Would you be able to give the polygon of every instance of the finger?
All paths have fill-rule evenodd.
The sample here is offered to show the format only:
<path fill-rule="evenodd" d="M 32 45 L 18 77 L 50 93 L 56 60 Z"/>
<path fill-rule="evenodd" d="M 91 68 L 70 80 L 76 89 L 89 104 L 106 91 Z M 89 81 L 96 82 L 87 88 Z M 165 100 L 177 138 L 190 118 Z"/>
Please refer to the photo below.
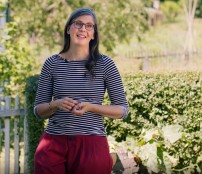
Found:
<path fill-rule="evenodd" d="M 66 111 L 66 109 L 71 110 L 73 106 L 74 108 L 75 104 L 71 102 L 68 98 L 64 98 L 61 103 L 61 107 L 65 109 Z"/>
<path fill-rule="evenodd" d="M 72 108 L 73 113 L 74 112 L 81 110 L 81 108 L 76 105 Z"/>
<path fill-rule="evenodd" d="M 71 111 L 74 106 L 74 104 L 70 103 L 63 99 L 62 100 L 61 99 L 59 103 L 58 101 L 58 107 L 60 110 Z"/>
<path fill-rule="evenodd" d="M 65 103 L 70 106 L 73 107 L 79 103 L 79 102 L 70 98 L 66 98 Z"/>
<path fill-rule="evenodd" d="M 73 103 L 78 103 L 78 101 L 68 97 L 65 97 L 66 101 Z"/>
<path fill-rule="evenodd" d="M 81 108 L 76 105 L 72 110 L 72 113 L 75 115 L 83 115 L 84 113 L 85 112 L 81 109 L 83 108 Z"/>
<path fill-rule="evenodd" d="M 66 108 L 68 111 L 72 111 L 73 107 L 71 106 L 66 106 Z"/>
<path fill-rule="evenodd" d="M 76 104 L 78 105 L 75 105 L 75 109 L 77 110 L 81 110 L 82 108 L 80 104 Z"/>

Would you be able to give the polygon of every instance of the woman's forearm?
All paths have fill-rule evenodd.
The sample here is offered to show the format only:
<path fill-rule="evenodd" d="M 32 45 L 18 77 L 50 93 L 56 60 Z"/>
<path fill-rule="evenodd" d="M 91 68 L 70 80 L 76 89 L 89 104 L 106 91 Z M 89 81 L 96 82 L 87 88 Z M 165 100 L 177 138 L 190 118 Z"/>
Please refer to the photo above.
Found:
<path fill-rule="evenodd" d="M 75 115 L 81 116 L 86 112 L 91 112 L 102 115 L 103 116 L 116 119 L 121 118 L 125 115 L 127 114 L 127 108 L 124 107 L 119 105 L 102 105 L 94 104 L 87 102 L 82 102 L 78 104 L 73 108 L 72 113 Z"/>
<path fill-rule="evenodd" d="M 43 119 L 45 119 L 49 118 L 53 115 L 54 111 L 55 113 L 57 109 L 56 103 L 55 105 L 54 101 L 53 101 L 49 103 L 43 103 L 36 106 L 35 110 L 35 114 L 39 117 Z"/>
<path fill-rule="evenodd" d="M 119 105 L 104 105 L 94 104 L 87 102 L 83 102 L 79 103 L 79 102 L 70 98 L 64 98 L 62 99 L 57 99 L 59 100 L 52 101 L 49 103 L 42 103 L 37 105 L 35 109 L 35 115 L 36 115 L 41 118 L 44 119 L 50 118 L 58 109 L 71 112 L 75 115 L 79 115 L 81 116 L 86 112 L 92 112 L 107 117 L 117 119 L 123 118 L 127 113 L 127 108 Z"/>
<path fill-rule="evenodd" d="M 123 106 L 115 105 L 103 105 L 91 104 L 90 110 L 92 110 L 90 111 L 101 115 L 104 116 L 111 118 L 113 118 L 117 119 L 122 118 L 122 117 L 124 113 L 124 108 Z"/>
<path fill-rule="evenodd" d="M 52 101 L 49 103 L 42 103 L 37 105 L 35 109 L 35 114 L 41 118 L 44 119 L 50 118 L 57 110 L 62 110 L 71 112 L 74 106 L 78 104 L 78 102 L 77 101 L 67 97 L 64 98 Z"/>

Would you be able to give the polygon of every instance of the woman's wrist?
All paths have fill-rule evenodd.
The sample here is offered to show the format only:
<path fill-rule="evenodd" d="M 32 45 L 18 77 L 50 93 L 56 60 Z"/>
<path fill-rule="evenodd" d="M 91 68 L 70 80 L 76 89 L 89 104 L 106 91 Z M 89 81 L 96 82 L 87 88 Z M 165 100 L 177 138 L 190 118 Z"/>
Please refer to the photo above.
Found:
<path fill-rule="evenodd" d="M 52 101 L 48 103 L 49 106 L 49 110 L 53 112 L 57 111 L 59 109 L 57 104 L 56 101 Z"/>

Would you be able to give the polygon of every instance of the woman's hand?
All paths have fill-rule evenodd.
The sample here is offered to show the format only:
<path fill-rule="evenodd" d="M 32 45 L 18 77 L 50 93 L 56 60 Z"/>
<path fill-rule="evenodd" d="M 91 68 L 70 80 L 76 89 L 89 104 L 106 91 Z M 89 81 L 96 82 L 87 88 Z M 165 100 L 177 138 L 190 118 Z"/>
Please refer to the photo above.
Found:
<path fill-rule="evenodd" d="M 57 108 L 61 110 L 72 112 L 73 109 L 79 102 L 76 100 L 71 99 L 71 98 L 66 97 L 61 99 L 55 100 L 55 101 Z"/>
<path fill-rule="evenodd" d="M 75 115 L 77 116 L 81 116 L 86 112 L 90 111 L 90 109 L 91 103 L 87 102 L 81 102 L 77 104 L 73 107 L 73 108 L 71 112 Z"/>

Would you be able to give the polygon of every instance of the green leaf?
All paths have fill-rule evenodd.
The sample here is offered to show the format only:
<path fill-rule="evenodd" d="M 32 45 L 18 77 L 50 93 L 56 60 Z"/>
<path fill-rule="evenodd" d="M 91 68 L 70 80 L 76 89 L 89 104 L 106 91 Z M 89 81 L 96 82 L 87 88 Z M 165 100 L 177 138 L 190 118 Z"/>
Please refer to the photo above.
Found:
<path fill-rule="evenodd" d="M 179 132 L 182 130 L 182 126 L 178 125 L 166 125 L 168 126 L 164 126 L 162 129 L 164 139 L 168 141 L 172 144 L 179 140 L 182 136 L 182 132 Z"/>

